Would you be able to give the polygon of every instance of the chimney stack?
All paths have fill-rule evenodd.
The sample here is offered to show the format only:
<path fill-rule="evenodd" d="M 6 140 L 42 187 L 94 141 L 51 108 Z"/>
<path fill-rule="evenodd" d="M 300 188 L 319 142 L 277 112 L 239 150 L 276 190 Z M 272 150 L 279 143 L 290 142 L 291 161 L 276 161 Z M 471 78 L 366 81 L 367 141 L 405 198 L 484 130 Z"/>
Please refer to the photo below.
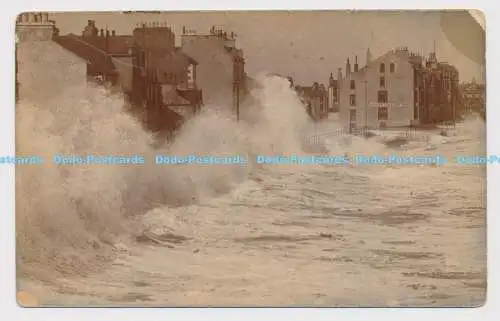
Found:
<path fill-rule="evenodd" d="M 346 76 L 349 76 L 351 71 L 351 67 L 349 58 L 347 58 L 346 67 Z"/>
<path fill-rule="evenodd" d="M 100 29 L 100 36 L 103 37 L 104 37 L 104 29 Z"/>
<path fill-rule="evenodd" d="M 358 72 L 358 61 L 357 56 L 355 56 L 354 71 L 354 72 Z"/>
<path fill-rule="evenodd" d="M 371 63 L 372 57 L 371 53 L 369 48 L 368 47 L 366 54 L 366 65 L 369 65 Z"/>
<path fill-rule="evenodd" d="M 337 76 L 339 77 L 337 78 L 339 82 L 343 79 L 342 70 L 342 68 L 338 68 L 338 72 L 337 70 L 338 75 Z"/>

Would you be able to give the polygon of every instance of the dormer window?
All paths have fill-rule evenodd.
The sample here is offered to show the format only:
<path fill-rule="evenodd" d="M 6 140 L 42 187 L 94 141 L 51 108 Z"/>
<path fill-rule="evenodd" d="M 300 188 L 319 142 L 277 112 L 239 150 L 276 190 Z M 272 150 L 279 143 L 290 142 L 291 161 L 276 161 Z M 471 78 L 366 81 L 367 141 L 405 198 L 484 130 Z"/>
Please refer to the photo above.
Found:
<path fill-rule="evenodd" d="M 385 73 L 385 63 L 381 63 L 380 66 L 380 71 L 381 73 Z"/>

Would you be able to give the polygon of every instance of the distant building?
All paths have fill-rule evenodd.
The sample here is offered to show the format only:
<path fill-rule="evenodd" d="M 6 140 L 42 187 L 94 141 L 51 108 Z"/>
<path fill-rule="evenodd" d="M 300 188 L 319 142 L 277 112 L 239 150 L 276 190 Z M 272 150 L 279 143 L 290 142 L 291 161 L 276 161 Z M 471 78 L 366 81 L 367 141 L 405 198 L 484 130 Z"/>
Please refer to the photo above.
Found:
<path fill-rule="evenodd" d="M 484 113 L 485 111 L 485 103 L 486 99 L 485 94 L 485 84 L 478 84 L 474 78 L 472 81 L 473 82 L 460 84 L 460 90 L 462 101 L 462 107 L 464 112 L 467 113 L 473 112 Z"/>
<path fill-rule="evenodd" d="M 369 49 L 367 50 L 366 64 L 363 68 L 359 68 L 357 56 L 352 69 L 349 58 L 346 64 L 346 74 L 338 80 L 339 94 L 340 121 L 351 130 L 355 128 L 373 128 L 423 125 L 455 120 L 454 110 L 457 104 L 458 93 L 456 84 L 458 83 L 458 71 L 452 66 L 445 63 L 438 63 L 433 52 L 426 62 L 423 57 L 411 52 L 406 48 L 399 48 L 385 54 L 378 58 L 373 60 Z"/>
<path fill-rule="evenodd" d="M 316 82 L 312 86 L 308 87 L 302 86 L 296 86 L 295 89 L 297 93 L 302 100 L 305 106 L 308 113 L 313 120 L 318 121 L 327 118 L 329 110 L 328 105 L 328 93 L 324 85 L 321 85 Z"/>
<path fill-rule="evenodd" d="M 438 62 L 435 53 L 431 53 L 428 59 L 415 66 L 415 76 L 414 81 L 416 89 L 415 92 L 415 102 L 414 115 L 415 123 L 422 125 L 441 123 L 453 123 L 458 116 L 458 111 L 460 102 L 459 83 L 459 74 L 457 69 L 453 66 L 446 63 Z"/>
<path fill-rule="evenodd" d="M 246 85 L 246 77 L 244 69 L 245 62 L 242 50 L 236 48 L 236 34 L 212 27 L 208 34 L 198 34 L 185 28 L 183 30 L 181 41 L 181 50 L 192 57 L 198 62 L 197 69 L 197 78 L 198 84 L 203 90 L 203 99 L 205 105 L 209 105 L 216 106 L 220 108 L 231 108 L 236 109 L 242 100 Z"/>
<path fill-rule="evenodd" d="M 328 106 L 329 112 L 338 112 L 339 108 L 339 82 L 336 78 L 335 80 L 332 72 L 329 77 L 328 96 Z M 341 79 L 341 72 L 339 72 L 339 79 Z"/>

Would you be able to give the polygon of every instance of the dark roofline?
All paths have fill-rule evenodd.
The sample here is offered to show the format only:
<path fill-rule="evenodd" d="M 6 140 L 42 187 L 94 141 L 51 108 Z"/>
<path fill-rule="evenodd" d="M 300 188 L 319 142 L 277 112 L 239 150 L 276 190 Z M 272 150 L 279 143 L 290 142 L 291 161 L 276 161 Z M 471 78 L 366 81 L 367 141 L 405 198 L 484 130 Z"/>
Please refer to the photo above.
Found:
<path fill-rule="evenodd" d="M 62 36 L 55 36 L 51 39 L 63 48 L 69 51 L 91 64 L 99 64 L 105 66 L 108 72 L 117 69 L 111 59 L 107 59 L 108 55 L 100 49 L 88 44 L 77 36 L 73 34 L 69 34 Z"/>

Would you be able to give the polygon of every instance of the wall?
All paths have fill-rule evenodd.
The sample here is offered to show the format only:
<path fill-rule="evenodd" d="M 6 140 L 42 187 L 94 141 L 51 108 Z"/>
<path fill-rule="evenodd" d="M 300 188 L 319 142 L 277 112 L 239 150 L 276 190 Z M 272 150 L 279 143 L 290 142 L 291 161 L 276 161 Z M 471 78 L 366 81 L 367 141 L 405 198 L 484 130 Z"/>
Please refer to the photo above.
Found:
<path fill-rule="evenodd" d="M 158 78 L 161 83 L 170 84 L 175 84 L 179 86 L 184 88 L 188 86 L 188 68 L 190 64 L 189 59 L 187 56 L 179 52 L 174 52 L 169 54 L 152 61 L 149 67 L 154 68 L 158 74 Z"/>
<path fill-rule="evenodd" d="M 113 57 L 114 64 L 118 70 L 119 74 L 119 83 L 121 87 L 124 92 L 128 92 L 132 91 L 133 69 L 133 64 L 134 62 L 132 57 Z"/>
<path fill-rule="evenodd" d="M 18 82 L 20 83 L 19 92 L 21 101 L 25 99 L 37 102 L 52 98 L 68 88 L 75 86 L 82 86 L 86 84 L 86 77 L 87 67 L 86 62 L 77 56 L 50 40 L 39 41 L 35 40 L 29 41 L 20 41 L 18 44 Z"/>
<path fill-rule="evenodd" d="M 413 117 L 414 89 L 414 71 L 412 65 L 406 60 L 400 58 L 396 55 L 390 53 L 372 62 L 366 70 L 362 70 L 356 73 L 351 73 L 342 80 L 340 86 L 340 120 L 344 127 L 349 127 L 349 110 L 353 109 L 356 110 L 356 127 L 361 128 L 365 126 L 371 128 L 376 128 L 380 127 L 382 121 L 378 119 L 378 107 L 388 107 L 388 120 L 384 121 L 387 127 L 408 126 L 412 123 Z M 388 103 L 378 103 L 378 91 L 386 89 L 388 93 Z M 349 99 L 350 94 L 356 94 L 356 106 L 350 106 Z M 385 75 L 385 87 L 380 87 L 380 77 Z M 390 62 L 395 63 L 395 73 L 390 73 Z M 350 80 L 355 80 L 356 89 L 352 90 L 350 89 Z M 381 63 L 385 63 L 385 72 L 381 73 L 379 68 Z"/>
<path fill-rule="evenodd" d="M 31 41 L 50 40 L 55 32 L 55 26 L 52 22 L 48 20 L 48 13 L 41 13 L 31 12 L 29 13 L 23 13 L 18 15 L 16 21 L 16 35 L 19 41 Z"/>
<path fill-rule="evenodd" d="M 233 59 L 231 54 L 227 52 L 224 46 L 224 41 L 215 37 L 192 36 L 188 36 L 183 39 L 182 51 L 198 62 L 196 70 L 196 79 L 198 87 L 203 90 L 203 100 L 205 105 L 215 105 L 231 111 L 233 107 Z"/>
<path fill-rule="evenodd" d="M 337 93 L 337 88 L 335 87 L 329 86 L 328 89 L 328 105 L 329 111 L 336 112 L 338 111 L 338 98 L 336 97 Z"/>
<path fill-rule="evenodd" d="M 162 52 L 160 53 L 170 52 L 174 50 L 175 44 L 175 36 L 169 27 L 149 27 L 141 27 L 133 30 L 133 38 L 139 48 L 144 48 L 148 51 L 155 53 Z"/>
<path fill-rule="evenodd" d="M 193 106 L 170 106 L 166 107 L 180 115 L 186 120 L 193 116 L 195 112 L 195 107 Z"/>

